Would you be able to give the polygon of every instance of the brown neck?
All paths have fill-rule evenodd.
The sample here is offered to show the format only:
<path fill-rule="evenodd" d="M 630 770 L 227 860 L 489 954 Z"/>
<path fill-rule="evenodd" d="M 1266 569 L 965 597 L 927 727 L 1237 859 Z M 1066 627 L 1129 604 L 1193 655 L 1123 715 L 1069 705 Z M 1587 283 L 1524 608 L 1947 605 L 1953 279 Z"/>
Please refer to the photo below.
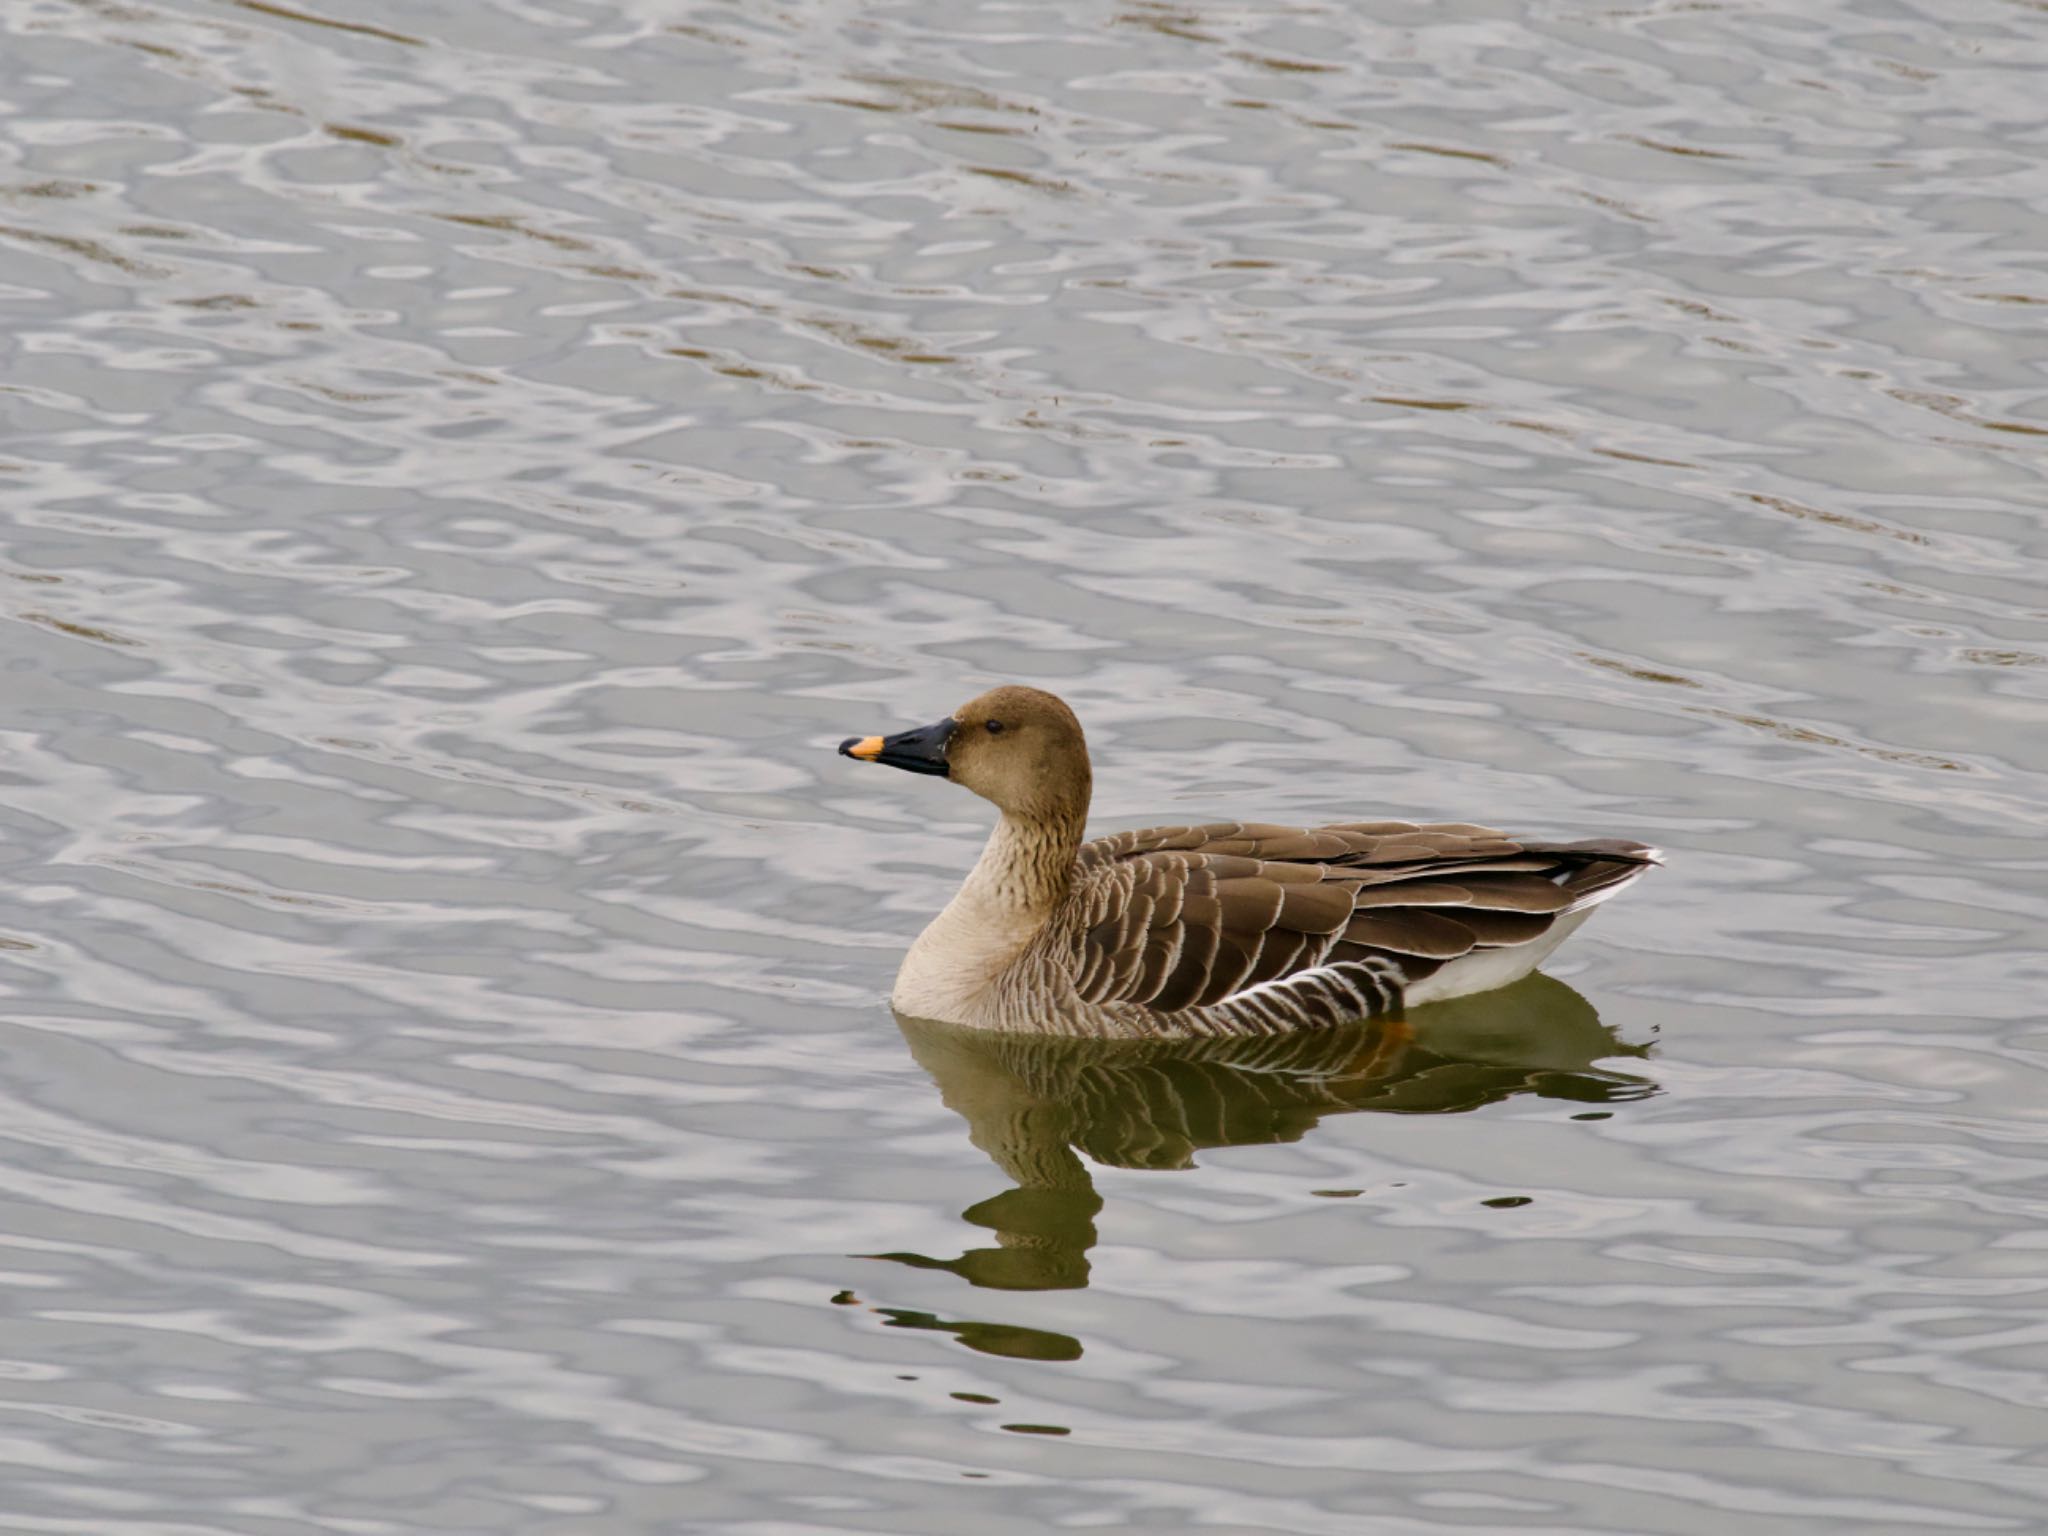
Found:
<path fill-rule="evenodd" d="M 983 1005 L 991 987 L 1052 920 L 1070 889 L 1088 804 L 1085 776 L 1077 789 L 1055 803 L 1004 810 L 981 855 L 958 892 L 913 944 L 899 973 L 891 1000 L 900 1011 L 917 1017 L 963 1019 Z"/>
<path fill-rule="evenodd" d="M 967 883 L 976 899 L 1021 914 L 1042 914 L 1058 904 L 1069 888 L 1075 857 L 1083 835 L 1086 810 L 1085 800 L 1077 807 L 1063 808 L 1048 815 L 1026 816 L 1004 811 Z"/>

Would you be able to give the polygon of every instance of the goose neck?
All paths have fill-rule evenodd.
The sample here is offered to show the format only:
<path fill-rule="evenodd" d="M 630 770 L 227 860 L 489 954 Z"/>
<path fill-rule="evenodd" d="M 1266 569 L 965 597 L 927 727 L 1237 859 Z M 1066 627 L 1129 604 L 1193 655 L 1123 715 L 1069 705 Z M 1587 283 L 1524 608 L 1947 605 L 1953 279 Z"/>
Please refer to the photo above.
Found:
<path fill-rule="evenodd" d="M 997 824 L 966 883 L 966 890 L 977 903 L 1019 914 L 1038 914 L 1051 910 L 1067 893 L 1082 832 L 1078 817 L 1027 818 L 1005 813 Z"/>

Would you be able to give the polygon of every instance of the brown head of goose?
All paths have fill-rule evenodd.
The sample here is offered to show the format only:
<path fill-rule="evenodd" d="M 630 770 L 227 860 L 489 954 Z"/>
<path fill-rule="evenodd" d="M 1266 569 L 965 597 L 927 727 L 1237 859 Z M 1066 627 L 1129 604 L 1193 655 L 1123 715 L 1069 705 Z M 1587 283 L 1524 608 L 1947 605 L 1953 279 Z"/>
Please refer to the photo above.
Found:
<path fill-rule="evenodd" d="M 952 779 L 996 804 L 1002 816 L 959 891 L 910 947 L 891 998 L 902 1014 L 987 1028 L 1090 1035 L 1160 1036 L 1276 1033 L 1395 1013 L 1403 1007 L 1493 989 L 1525 976 L 1603 901 L 1662 859 L 1656 849 L 1630 840 L 1530 841 L 1469 823 L 1353 822 L 1306 829 L 1250 822 L 1155 828 L 1083 840 L 1093 780 L 1082 726 L 1064 702 L 1043 690 L 1007 685 L 983 694 L 932 726 L 842 742 L 840 754 Z"/>

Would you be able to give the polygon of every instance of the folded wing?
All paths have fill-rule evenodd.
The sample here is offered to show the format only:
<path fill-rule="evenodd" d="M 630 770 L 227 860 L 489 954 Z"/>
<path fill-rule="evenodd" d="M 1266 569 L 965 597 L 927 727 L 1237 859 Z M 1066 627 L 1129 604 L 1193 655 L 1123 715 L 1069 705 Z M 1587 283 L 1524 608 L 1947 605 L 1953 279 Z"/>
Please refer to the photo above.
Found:
<path fill-rule="evenodd" d="M 1561 918 L 1603 899 L 1657 860 L 1656 850 L 1624 841 L 1536 843 L 1470 824 L 1379 821 L 1307 829 L 1231 823 L 1125 832 L 1085 845 L 1079 853 L 1085 923 L 1076 987 L 1089 1002 L 1138 1004 L 1162 1014 L 1243 1006 L 1291 1013 L 1284 1027 L 1384 1011 L 1398 1004 L 1399 992 L 1473 952 L 1539 945 Z"/>

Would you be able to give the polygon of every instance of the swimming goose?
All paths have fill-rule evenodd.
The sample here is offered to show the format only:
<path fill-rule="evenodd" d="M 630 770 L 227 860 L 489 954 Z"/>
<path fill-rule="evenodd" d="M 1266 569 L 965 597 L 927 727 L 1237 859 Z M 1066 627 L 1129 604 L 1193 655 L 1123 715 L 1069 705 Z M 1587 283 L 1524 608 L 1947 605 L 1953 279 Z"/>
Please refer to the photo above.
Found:
<path fill-rule="evenodd" d="M 959 891 L 910 947 L 890 1000 L 903 1015 L 987 1028 L 1062 1034 L 1150 1037 L 1273 1034 L 1392 1014 L 1408 1006 L 1494 989 L 1528 974 L 1602 902 L 1662 859 L 1657 849 L 1632 841 L 1535 842 L 1467 823 L 1355 822 L 1305 829 L 1249 822 L 1127 831 L 1083 842 L 1093 780 L 1082 726 L 1062 699 L 1033 687 L 1000 686 L 931 726 L 841 742 L 840 755 L 951 779 L 996 804 L 1002 817 Z"/>

